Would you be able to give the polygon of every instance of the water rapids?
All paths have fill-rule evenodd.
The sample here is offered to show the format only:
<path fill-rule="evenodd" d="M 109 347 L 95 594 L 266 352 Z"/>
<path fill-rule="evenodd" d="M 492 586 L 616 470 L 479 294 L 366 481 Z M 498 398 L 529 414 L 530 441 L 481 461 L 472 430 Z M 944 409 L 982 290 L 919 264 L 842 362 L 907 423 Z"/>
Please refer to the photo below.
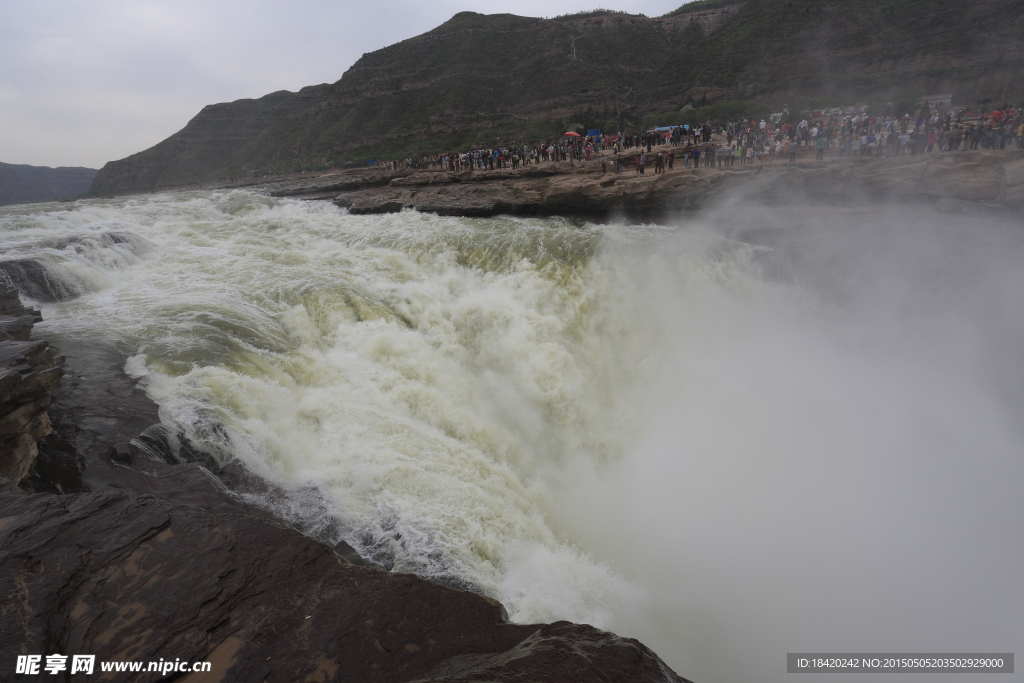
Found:
<path fill-rule="evenodd" d="M 0 269 L 44 310 L 36 336 L 119 349 L 168 423 L 222 464 L 234 458 L 290 493 L 261 503 L 348 543 L 379 566 L 486 593 L 504 602 L 515 622 L 577 620 L 641 639 L 683 675 L 698 681 L 784 680 L 786 652 L 1019 652 L 1024 628 L 1024 361 L 1024 231 L 997 218 L 948 217 L 924 208 L 752 207 L 741 201 L 656 226 L 521 218 L 465 219 L 410 213 L 355 217 L 329 204 L 270 199 L 247 191 L 218 191 L 0 208 Z"/>

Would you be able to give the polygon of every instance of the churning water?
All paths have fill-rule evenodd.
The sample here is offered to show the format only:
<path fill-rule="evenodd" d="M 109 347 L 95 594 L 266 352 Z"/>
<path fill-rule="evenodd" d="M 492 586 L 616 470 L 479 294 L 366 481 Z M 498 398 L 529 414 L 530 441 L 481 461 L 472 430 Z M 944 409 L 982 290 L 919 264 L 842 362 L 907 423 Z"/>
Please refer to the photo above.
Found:
<path fill-rule="evenodd" d="M 234 458 L 291 493 L 264 503 L 348 542 L 379 565 L 492 594 L 519 623 L 563 619 L 586 622 L 643 640 L 683 675 L 700 681 L 784 680 L 786 651 L 1020 651 L 1024 632 L 1024 231 L 992 219 L 952 217 L 921 209 L 726 206 L 664 225 L 586 224 L 559 219 L 459 219 L 413 213 L 358 218 L 332 206 L 222 191 L 8 208 L 0 211 L 1 267 L 45 310 L 38 336 L 119 348 L 168 423 L 223 463 Z"/>

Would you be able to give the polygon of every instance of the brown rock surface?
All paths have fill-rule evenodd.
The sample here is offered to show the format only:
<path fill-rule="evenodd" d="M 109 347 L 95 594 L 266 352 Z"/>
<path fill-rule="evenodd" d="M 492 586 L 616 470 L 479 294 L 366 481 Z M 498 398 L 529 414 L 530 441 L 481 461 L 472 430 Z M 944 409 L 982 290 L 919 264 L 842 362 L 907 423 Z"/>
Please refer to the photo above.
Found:
<path fill-rule="evenodd" d="M 1014 209 L 1024 207 L 1024 150 L 1015 149 L 944 153 L 896 157 L 830 157 L 816 162 L 813 150 L 802 149 L 794 165 L 781 160 L 765 164 L 685 168 L 680 161 L 672 171 L 655 175 L 649 162 L 646 174 L 637 177 L 632 165 L 635 151 L 622 155 L 623 173 L 602 173 L 600 161 L 544 163 L 516 170 L 394 173 L 389 183 L 336 194 L 333 202 L 355 214 L 389 213 L 407 208 L 444 215 L 489 216 L 500 214 L 544 215 L 569 214 L 606 216 L 617 213 L 645 216 L 698 208 L 722 199 L 728 192 L 780 200 L 797 193 L 811 201 L 852 204 L 870 198 L 901 201 L 956 202 Z M 261 188 L 273 195 L 321 198 L 323 184 L 310 177 L 306 186 L 292 182 L 284 193 L 273 183 Z"/>
<path fill-rule="evenodd" d="M 414 681 L 581 681 L 682 681 L 644 645 L 587 626 L 560 622 L 546 626 L 506 624 L 502 605 L 487 597 L 440 586 L 418 578 L 350 564 L 325 545 L 245 511 L 204 488 L 198 466 L 191 466 L 190 495 L 171 502 L 153 496 L 104 493 L 18 495 L 0 491 L 0 665 L 8 676 L 18 654 L 95 654 L 98 661 L 212 661 L 212 673 L 186 675 L 183 681 Z M 157 681 L 158 674 L 112 673 L 103 680 Z"/>
<path fill-rule="evenodd" d="M 394 178 L 399 178 L 408 174 L 408 171 L 389 172 L 373 168 L 320 174 L 306 178 L 301 175 L 291 176 L 274 184 L 273 196 L 287 196 L 317 194 L 334 194 L 339 192 L 352 191 L 388 184 Z M 232 184 L 238 186 L 256 184 L 250 181 Z"/>
<path fill-rule="evenodd" d="M 69 493 L 90 490 L 123 490 L 125 469 L 114 461 L 127 459 L 131 442 L 147 428 L 159 422 L 158 408 L 123 370 L 126 359 L 123 354 L 103 346 L 86 344 L 65 338 L 61 340 L 61 349 L 65 352 L 64 375 L 61 385 L 53 394 L 53 401 L 48 411 L 53 432 L 39 443 L 39 452 L 34 465 L 20 487 L 29 492 Z"/>

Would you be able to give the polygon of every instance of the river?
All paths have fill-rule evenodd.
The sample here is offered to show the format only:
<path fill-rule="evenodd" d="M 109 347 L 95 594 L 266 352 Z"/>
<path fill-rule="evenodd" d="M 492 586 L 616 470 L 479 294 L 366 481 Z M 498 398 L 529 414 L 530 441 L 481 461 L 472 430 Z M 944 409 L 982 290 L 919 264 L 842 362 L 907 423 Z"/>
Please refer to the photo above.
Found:
<path fill-rule="evenodd" d="M 471 219 L 415 213 L 354 217 L 328 203 L 266 198 L 250 191 L 210 191 L 0 208 L 0 260 L 21 262 L 22 292 L 44 310 L 34 335 L 71 347 L 87 344 L 117 350 L 159 408 L 161 419 L 223 464 L 235 458 L 288 493 L 256 501 L 354 548 L 379 566 L 486 593 L 504 602 L 514 622 L 576 620 L 640 639 L 694 681 L 785 680 L 786 652 L 1020 652 L 1024 627 L 1024 355 L 1024 231 L 1000 217 L 950 216 L 922 207 L 753 206 L 741 199 L 658 225 L 507 217 Z"/>

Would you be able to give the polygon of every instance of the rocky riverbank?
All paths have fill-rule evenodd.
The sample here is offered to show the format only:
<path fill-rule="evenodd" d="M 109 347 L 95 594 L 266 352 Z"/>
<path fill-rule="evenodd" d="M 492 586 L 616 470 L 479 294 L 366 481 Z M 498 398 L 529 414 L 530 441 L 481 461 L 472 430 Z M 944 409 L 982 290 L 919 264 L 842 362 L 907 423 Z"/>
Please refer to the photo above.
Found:
<path fill-rule="evenodd" d="M 521 625 L 508 623 L 504 608 L 492 598 L 369 566 L 347 544 L 327 545 L 244 501 L 240 493 L 273 488 L 234 462 L 222 468 L 157 423 L 157 410 L 121 371 L 124 359 L 112 350 L 75 348 L 67 364 L 46 341 L 29 339 L 40 312 L 22 305 L 15 288 L 0 286 L 0 667 L 4 680 L 35 680 L 35 675 L 15 673 L 19 655 L 96 655 L 96 676 L 104 662 L 211 662 L 211 673 L 107 672 L 103 680 L 437 682 L 445 681 L 684 682 L 643 644 L 589 626 L 567 623 Z M 65 668 L 66 680 L 87 680 Z"/>
<path fill-rule="evenodd" d="M 637 175 L 633 165 L 636 149 L 620 156 L 621 173 L 614 173 L 611 155 L 606 155 L 604 173 L 601 161 L 544 163 L 516 169 L 453 172 L 361 169 L 294 176 L 250 185 L 272 195 L 330 200 L 356 214 L 396 212 L 407 208 L 444 215 L 487 216 L 506 213 L 523 215 L 658 216 L 682 210 L 699 209 L 733 194 L 765 200 L 784 200 L 793 197 L 830 204 L 848 204 L 866 201 L 905 201 L 932 204 L 941 211 L 1024 208 L 1024 150 L 961 151 L 892 158 L 867 156 L 835 157 L 817 161 L 813 150 L 801 149 L 795 164 L 782 161 L 720 167 L 684 168 L 680 162 L 664 174 L 655 174 L 650 163 L 644 175 Z"/>
<path fill-rule="evenodd" d="M 44 340 L 33 341 L 29 339 L 34 324 L 42 320 L 39 311 L 23 306 L 17 291 L 12 285 L 0 279 L 0 476 L 15 484 L 25 478 L 35 461 L 38 451 L 38 442 L 52 432 L 47 410 L 51 404 L 53 392 L 59 386 L 63 372 L 64 358 Z"/>
<path fill-rule="evenodd" d="M 20 496 L 0 491 L 0 537 L 5 552 L 0 557 L 0 662 L 10 674 L 17 654 L 95 654 L 98 661 L 211 661 L 211 674 L 184 676 L 185 681 L 440 681 L 681 682 L 656 655 L 640 643 L 587 626 L 560 622 L 548 625 L 510 625 L 500 603 L 479 594 L 451 589 L 408 575 L 352 564 L 332 549 L 225 499 L 211 475 L 197 465 L 146 475 L 153 494 L 95 493 Z M 156 681 L 160 674 L 110 673 L 104 680 Z"/>

